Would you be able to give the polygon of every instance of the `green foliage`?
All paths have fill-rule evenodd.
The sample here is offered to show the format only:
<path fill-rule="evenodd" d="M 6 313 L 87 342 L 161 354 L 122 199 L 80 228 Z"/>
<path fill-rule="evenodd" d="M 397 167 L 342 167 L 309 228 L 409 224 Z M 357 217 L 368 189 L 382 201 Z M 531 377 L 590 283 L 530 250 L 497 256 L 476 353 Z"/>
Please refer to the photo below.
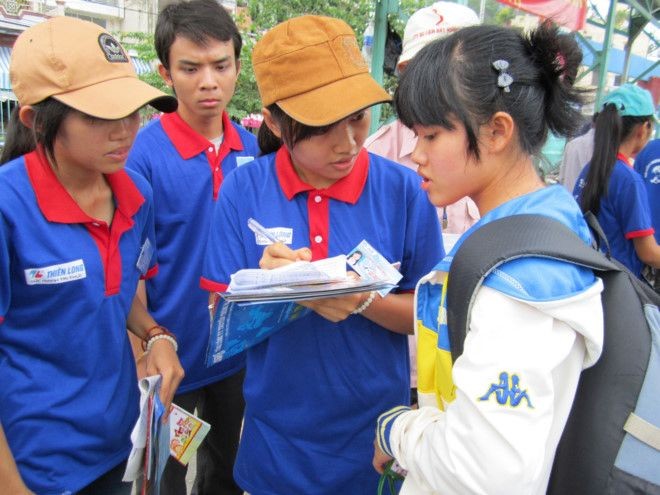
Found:
<path fill-rule="evenodd" d="M 369 15 L 375 5 L 374 0 L 318 0 L 314 1 L 306 0 L 270 0 L 266 2 L 259 0 L 248 0 L 247 3 L 254 31 L 258 33 L 290 18 L 305 14 L 312 14 L 323 15 L 340 18 L 347 22 L 358 34 L 360 38 Z"/>
<path fill-rule="evenodd" d="M 234 95 L 227 108 L 229 115 L 237 117 L 240 119 L 251 113 L 259 113 L 261 109 L 261 103 L 258 91 L 255 77 L 251 62 L 251 57 L 252 49 L 256 41 L 254 36 L 249 34 L 243 34 L 243 47 L 241 53 L 241 67 Z"/>
<path fill-rule="evenodd" d="M 614 24 L 616 29 L 622 30 L 627 27 L 627 24 L 630 16 L 630 12 L 628 8 L 623 9 L 617 8 L 615 15 Z"/>
<path fill-rule="evenodd" d="M 494 23 L 498 25 L 505 26 L 509 26 L 511 22 L 516 15 L 516 11 L 510 7 L 504 7 L 495 14 Z"/>

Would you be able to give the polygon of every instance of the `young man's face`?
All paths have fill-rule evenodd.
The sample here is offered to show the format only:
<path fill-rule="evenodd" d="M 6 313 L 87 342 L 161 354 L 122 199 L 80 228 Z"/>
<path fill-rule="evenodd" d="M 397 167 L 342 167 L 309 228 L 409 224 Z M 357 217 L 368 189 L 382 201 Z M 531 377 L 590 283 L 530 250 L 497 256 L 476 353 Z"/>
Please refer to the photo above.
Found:
<path fill-rule="evenodd" d="M 182 36 L 177 36 L 170 48 L 169 59 L 170 70 L 165 69 L 161 64 L 159 68 L 160 74 L 168 85 L 174 88 L 179 102 L 178 112 L 185 121 L 191 123 L 219 117 L 233 96 L 241 62 L 235 59 L 233 40 L 221 41 L 209 38 L 205 45 L 199 45 Z"/>

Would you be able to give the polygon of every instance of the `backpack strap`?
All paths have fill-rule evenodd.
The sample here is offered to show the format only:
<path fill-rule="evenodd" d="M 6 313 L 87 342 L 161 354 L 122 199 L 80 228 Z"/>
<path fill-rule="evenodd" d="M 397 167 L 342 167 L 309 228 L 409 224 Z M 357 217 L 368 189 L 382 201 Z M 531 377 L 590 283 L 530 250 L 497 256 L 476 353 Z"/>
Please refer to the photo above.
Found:
<path fill-rule="evenodd" d="M 469 314 L 476 292 L 486 277 L 493 269 L 507 261 L 525 256 L 544 257 L 563 260 L 601 271 L 620 271 L 620 266 L 600 253 L 580 239 L 576 233 L 558 221 L 545 216 L 533 214 L 522 214 L 502 218 L 485 224 L 465 239 L 453 257 L 448 278 L 447 299 L 447 319 L 451 352 L 454 362 L 463 353 L 463 345 L 469 324 Z"/>
<path fill-rule="evenodd" d="M 608 259 L 611 259 L 611 249 L 607 238 L 602 228 L 595 215 L 590 211 L 584 212 L 584 218 L 592 233 L 594 237 L 595 241 L 595 247 L 602 250 L 604 252 Z"/>
<path fill-rule="evenodd" d="M 631 412 L 624 426 L 624 430 L 639 440 L 659 451 L 660 451 L 660 428 L 648 422 L 633 412 Z"/>

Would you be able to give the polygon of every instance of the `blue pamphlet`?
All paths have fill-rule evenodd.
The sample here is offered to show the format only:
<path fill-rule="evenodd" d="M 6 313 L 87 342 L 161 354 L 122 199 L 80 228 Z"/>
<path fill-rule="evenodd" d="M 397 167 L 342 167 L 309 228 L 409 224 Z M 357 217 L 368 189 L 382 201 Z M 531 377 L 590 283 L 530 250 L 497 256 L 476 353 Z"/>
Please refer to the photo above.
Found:
<path fill-rule="evenodd" d="M 284 326 L 310 313 L 312 311 L 294 302 L 255 304 L 245 305 L 219 298 L 215 315 L 211 324 L 209 342 L 207 350 L 206 363 L 209 367 L 219 362 L 242 352 L 248 348 L 259 343 Z"/>

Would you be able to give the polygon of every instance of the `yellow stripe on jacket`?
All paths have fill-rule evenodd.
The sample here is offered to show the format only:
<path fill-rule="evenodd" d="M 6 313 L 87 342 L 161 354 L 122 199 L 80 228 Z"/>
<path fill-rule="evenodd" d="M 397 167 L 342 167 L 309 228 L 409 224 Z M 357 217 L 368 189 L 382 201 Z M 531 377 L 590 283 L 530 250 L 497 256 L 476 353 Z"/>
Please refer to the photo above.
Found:
<path fill-rule="evenodd" d="M 419 285 L 416 292 L 416 306 L 417 310 L 416 321 L 417 349 L 418 381 L 418 394 L 420 406 L 434 405 L 443 411 L 446 403 L 453 401 L 455 397 L 455 388 L 452 377 L 452 360 L 449 343 L 448 331 L 446 319 L 446 298 L 447 276 L 445 272 L 432 272 Z"/>

